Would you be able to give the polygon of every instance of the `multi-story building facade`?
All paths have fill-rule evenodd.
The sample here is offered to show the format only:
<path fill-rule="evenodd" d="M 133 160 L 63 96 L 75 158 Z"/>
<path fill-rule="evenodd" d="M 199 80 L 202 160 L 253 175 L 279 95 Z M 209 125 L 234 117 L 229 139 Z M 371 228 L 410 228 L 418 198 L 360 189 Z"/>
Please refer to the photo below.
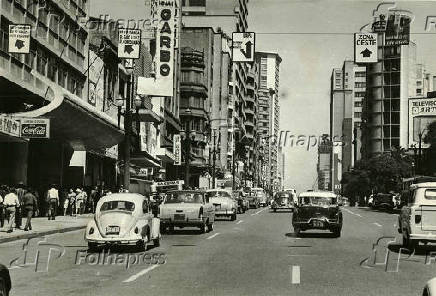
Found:
<path fill-rule="evenodd" d="M 363 156 L 368 157 L 378 154 L 390 151 L 393 147 L 407 147 L 408 128 L 407 121 L 408 99 L 416 95 L 417 88 L 416 69 L 416 45 L 411 41 L 406 45 L 393 45 L 387 42 L 385 36 L 388 32 L 378 33 L 378 62 L 367 66 L 367 92 L 364 101 L 364 112 L 365 122 L 362 130 Z M 401 18 L 408 18 L 409 16 L 402 15 Z M 400 24 L 407 24 L 406 20 Z"/>
<path fill-rule="evenodd" d="M 329 135 L 323 135 L 323 139 L 321 143 L 319 143 L 318 148 L 318 159 L 317 170 L 318 190 L 332 190 L 331 173 L 331 163 L 332 147 L 333 143 L 329 140 Z"/>
<path fill-rule="evenodd" d="M 278 148 L 279 142 L 272 139 L 279 139 L 279 120 L 280 116 L 279 93 L 279 69 L 282 59 L 277 53 L 265 52 L 255 52 L 255 61 L 259 68 L 258 104 L 259 112 L 259 116 L 257 128 L 258 130 L 259 138 L 267 138 L 267 146 L 264 153 L 266 153 L 267 173 L 268 186 L 272 189 L 271 186 L 277 181 L 278 175 Z"/>
<path fill-rule="evenodd" d="M 353 167 L 355 162 L 361 158 L 360 150 L 361 148 L 361 127 L 363 99 L 366 93 L 366 68 L 358 65 L 352 61 L 346 60 L 343 64 L 342 68 L 333 69 L 331 77 L 330 110 L 330 128 L 331 140 L 333 144 L 331 159 L 331 177 L 332 189 L 340 191 L 340 181 L 342 176 L 342 172 L 348 171 Z"/>
<path fill-rule="evenodd" d="M 123 139 L 123 131 L 117 126 L 116 109 L 112 97 L 103 97 L 99 103 L 88 95 L 87 75 L 88 67 L 88 31 L 77 21 L 88 16 L 89 2 L 80 0 L 63 1 L 61 6 L 57 1 L 18 1 L 2 0 L 0 14 L 0 86 L 2 93 L 0 100 L 0 113 L 5 113 L 16 118 L 33 117 L 50 119 L 50 139 L 27 139 L 15 138 L 1 144 L 1 153 L 0 182 L 11 184 L 21 182 L 44 191 L 50 183 L 56 183 L 61 186 L 65 186 L 84 176 L 90 183 L 96 181 L 96 177 L 90 172 L 77 172 L 69 165 L 74 151 L 94 151 L 112 147 Z M 10 23 L 17 24 L 26 23 L 32 26 L 30 49 L 30 54 L 8 54 L 8 27 Z M 85 129 L 87 136 L 83 137 Z M 118 88 L 115 82 L 114 89 Z"/>

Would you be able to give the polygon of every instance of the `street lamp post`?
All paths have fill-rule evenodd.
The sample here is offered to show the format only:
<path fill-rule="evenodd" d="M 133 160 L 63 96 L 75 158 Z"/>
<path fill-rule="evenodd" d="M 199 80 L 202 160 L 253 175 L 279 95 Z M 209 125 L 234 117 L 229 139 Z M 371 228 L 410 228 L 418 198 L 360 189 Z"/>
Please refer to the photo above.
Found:
<path fill-rule="evenodd" d="M 213 157 L 212 180 L 212 188 L 215 189 L 216 181 L 216 149 L 217 151 L 216 144 L 216 137 L 217 137 L 216 133 L 216 129 L 214 129 L 213 132 Z"/>
<path fill-rule="evenodd" d="M 185 111 L 186 115 L 185 114 L 186 120 L 186 126 L 185 135 L 186 133 L 185 142 L 185 185 L 186 187 L 190 187 L 190 162 L 191 144 L 192 146 L 191 139 L 191 135 L 190 137 L 191 131 L 191 113 L 192 113 L 190 109 L 186 109 Z"/>

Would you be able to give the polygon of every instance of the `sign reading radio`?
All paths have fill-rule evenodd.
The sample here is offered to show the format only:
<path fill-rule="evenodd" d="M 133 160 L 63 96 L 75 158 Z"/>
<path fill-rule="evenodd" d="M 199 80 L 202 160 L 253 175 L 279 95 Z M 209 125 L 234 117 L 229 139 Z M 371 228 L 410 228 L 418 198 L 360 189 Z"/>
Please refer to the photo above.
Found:
<path fill-rule="evenodd" d="M 181 165 L 181 137 L 179 134 L 175 134 L 174 137 L 173 141 L 174 145 L 174 154 L 175 156 L 174 165 Z"/>
<path fill-rule="evenodd" d="M 22 120 L 21 118 L 21 137 L 26 138 L 50 138 L 50 121 L 49 119 L 41 118 L 31 118 L 27 119 L 23 118 Z"/>

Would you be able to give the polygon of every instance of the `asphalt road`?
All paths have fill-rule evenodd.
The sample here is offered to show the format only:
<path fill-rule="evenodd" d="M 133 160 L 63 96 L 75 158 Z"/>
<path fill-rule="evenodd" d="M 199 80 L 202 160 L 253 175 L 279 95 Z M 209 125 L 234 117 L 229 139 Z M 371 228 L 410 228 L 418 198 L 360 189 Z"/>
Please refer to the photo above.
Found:
<path fill-rule="evenodd" d="M 436 276 L 435 260 L 426 265 L 426 252 L 432 250 L 436 252 L 436 247 L 424 247 L 422 251 L 412 256 L 405 254 L 397 261 L 401 239 L 396 229 L 396 215 L 359 208 L 343 207 L 344 224 L 341 238 L 334 238 L 327 232 L 307 231 L 299 239 L 294 236 L 291 224 L 291 213 L 273 213 L 266 209 L 251 210 L 245 214 L 238 215 L 238 221 L 218 221 L 213 232 L 200 235 L 196 229 L 177 230 L 174 234 L 164 234 L 160 247 L 150 249 L 147 254 L 154 254 L 154 265 L 149 256 L 126 269 L 125 258 L 133 250 L 113 250 L 121 254 L 115 264 L 104 265 L 92 262 L 92 258 L 86 263 L 76 264 L 78 252 L 87 250 L 82 231 L 47 236 L 47 242 L 64 247 L 66 253 L 59 259 L 54 245 L 48 270 L 44 270 L 48 252 L 40 251 L 39 272 L 35 272 L 35 265 L 29 264 L 22 267 L 14 267 L 10 270 L 13 283 L 12 295 L 224 295 L 415 295 L 419 296 L 426 281 Z M 0 245 L 0 262 L 8 264 L 13 259 L 22 255 L 23 240 Z M 383 246 L 394 238 L 381 239 L 377 248 L 372 246 L 381 237 L 395 237 L 397 242 L 391 244 L 389 254 Z M 29 251 L 28 263 L 33 261 L 34 253 Z M 388 253 L 387 264 L 382 263 Z M 132 263 L 137 257 L 131 256 Z"/>

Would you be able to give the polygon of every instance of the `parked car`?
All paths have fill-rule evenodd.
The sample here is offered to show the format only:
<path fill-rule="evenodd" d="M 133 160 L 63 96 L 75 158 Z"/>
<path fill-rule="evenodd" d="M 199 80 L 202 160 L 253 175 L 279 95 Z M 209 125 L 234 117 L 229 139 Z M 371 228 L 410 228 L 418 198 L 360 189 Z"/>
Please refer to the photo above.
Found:
<path fill-rule="evenodd" d="M 410 190 L 407 199 L 407 204 L 401 209 L 401 213 L 398 217 L 398 232 L 402 234 L 403 238 L 403 245 L 410 249 L 415 249 L 419 244 L 419 242 L 436 242 L 436 182 L 424 183 L 414 184 L 410 186 Z"/>
<path fill-rule="evenodd" d="M 11 282 L 11 280 L 8 268 L 5 266 L 1 264 L 0 265 L 0 296 L 8 296 L 12 287 Z"/>
<path fill-rule="evenodd" d="M 302 230 L 316 229 L 329 230 L 334 233 L 335 237 L 340 237 L 343 220 L 342 212 L 338 204 L 338 200 L 337 195 L 331 192 L 317 191 L 310 192 L 304 192 L 299 195 L 298 200 L 298 204 L 292 216 L 292 224 L 296 235 L 298 236 Z"/>
<path fill-rule="evenodd" d="M 233 222 L 237 218 L 238 204 L 236 200 L 234 199 L 229 191 L 222 189 L 213 189 L 206 191 L 206 195 L 209 199 L 210 203 L 212 203 L 215 208 L 215 217 L 222 217 L 222 216 L 230 218 Z"/>
<path fill-rule="evenodd" d="M 423 296 L 435 296 L 436 294 L 436 278 L 431 278 L 426 284 L 423 290 L 422 295 Z"/>
<path fill-rule="evenodd" d="M 91 251 L 101 245 L 111 244 L 128 245 L 136 245 L 145 250 L 148 243 L 153 242 L 154 246 L 160 246 L 160 219 L 154 217 L 148 200 L 142 195 L 134 193 L 116 193 L 101 198 L 97 204 L 96 209 L 95 218 L 88 223 L 85 234 L 85 239 L 88 243 L 88 246 Z"/>
<path fill-rule="evenodd" d="M 259 208 L 260 204 L 259 199 L 256 192 L 254 191 L 249 191 L 247 194 L 246 199 L 247 199 L 249 203 L 249 207 L 251 208 L 255 208 L 255 209 Z"/>
<path fill-rule="evenodd" d="M 214 207 L 207 196 L 205 191 L 183 190 L 176 191 L 167 192 L 165 203 L 161 204 L 160 209 L 160 216 L 163 232 L 168 228 L 170 231 L 174 231 L 174 227 L 178 227 L 182 228 L 187 227 L 198 227 L 202 233 L 209 231 L 213 231 L 213 225 L 215 221 L 215 212 Z"/>
<path fill-rule="evenodd" d="M 273 200 L 271 205 L 271 209 L 275 212 L 279 209 L 292 210 L 294 209 L 294 204 L 291 193 L 285 191 L 281 191 L 276 193 Z"/>

